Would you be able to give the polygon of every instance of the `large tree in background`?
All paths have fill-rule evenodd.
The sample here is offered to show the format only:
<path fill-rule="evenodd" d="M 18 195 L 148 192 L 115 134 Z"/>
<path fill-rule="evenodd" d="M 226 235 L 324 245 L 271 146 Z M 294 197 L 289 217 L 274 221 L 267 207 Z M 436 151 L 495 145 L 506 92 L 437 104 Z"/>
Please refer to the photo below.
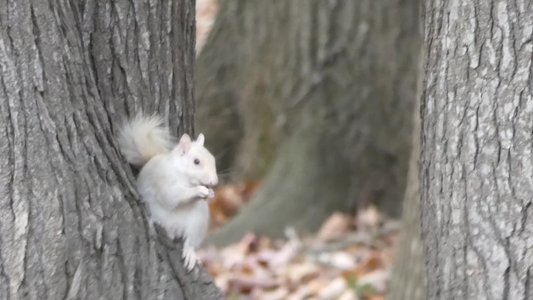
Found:
<path fill-rule="evenodd" d="M 138 111 L 159 112 L 180 132 L 192 130 L 193 106 L 192 71 L 194 56 L 194 1 L 29 1 L 7 0 L 0 4 L 0 173 L 0 299 L 216 299 L 222 297 L 203 271 L 187 274 L 182 267 L 180 248 L 156 233 L 145 218 L 133 185 L 134 177 L 129 167 L 118 153 L 114 136 L 119 120 Z"/>
<path fill-rule="evenodd" d="M 532 203 L 533 185 L 533 2 L 525 0 L 511 1 L 456 1 L 434 0 L 426 2 L 425 45 L 427 53 L 425 81 L 421 107 L 422 119 L 421 191 L 422 203 L 423 239 L 426 255 L 427 299 L 533 299 L 533 207 Z"/>
<path fill-rule="evenodd" d="M 258 177 L 266 174 L 262 187 L 252 201 L 233 221 L 214 236 L 215 240 L 228 242 L 248 231 L 279 235 L 288 224 L 305 231 L 313 230 L 333 211 L 354 208 L 354 203 L 378 201 L 386 212 L 397 215 L 400 210 L 409 156 L 412 112 L 415 94 L 416 70 L 419 46 L 418 23 L 418 1 L 403 1 L 323 1 L 317 0 L 271 1 L 227 0 L 221 2 L 220 12 L 212 33 L 198 60 L 197 87 L 199 98 L 199 126 L 214 142 L 209 146 L 222 155 L 221 168 L 234 166 L 238 177 Z"/>

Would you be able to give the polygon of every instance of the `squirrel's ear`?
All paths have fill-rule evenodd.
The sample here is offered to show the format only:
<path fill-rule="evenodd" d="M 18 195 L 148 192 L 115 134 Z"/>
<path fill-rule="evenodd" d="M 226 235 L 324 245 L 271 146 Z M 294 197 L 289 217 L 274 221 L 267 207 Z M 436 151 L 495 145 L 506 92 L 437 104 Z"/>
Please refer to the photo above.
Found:
<path fill-rule="evenodd" d="M 191 146 L 191 139 L 189 135 L 187 134 L 183 134 L 177 146 L 175 147 L 183 154 L 184 154 L 188 152 Z"/>
<path fill-rule="evenodd" d="M 200 133 L 197 138 L 196 141 L 196 143 L 200 145 L 201 146 L 205 145 L 204 144 L 205 138 L 203 134 L 204 133 Z"/>

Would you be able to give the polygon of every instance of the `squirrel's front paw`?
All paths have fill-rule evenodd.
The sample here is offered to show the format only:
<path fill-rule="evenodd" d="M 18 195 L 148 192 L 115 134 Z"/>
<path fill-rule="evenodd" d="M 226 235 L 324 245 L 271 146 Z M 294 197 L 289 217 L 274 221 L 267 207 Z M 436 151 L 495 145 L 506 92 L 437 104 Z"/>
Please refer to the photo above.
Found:
<path fill-rule="evenodd" d="M 214 193 L 212 189 L 208 188 L 205 186 L 198 186 L 197 189 L 198 198 L 205 199 L 209 199 L 214 197 Z"/>
<path fill-rule="evenodd" d="M 184 246 L 183 250 L 182 257 L 184 261 L 184 264 L 187 270 L 190 271 L 193 269 L 196 264 L 197 260 L 196 254 L 194 248 L 189 246 Z"/>

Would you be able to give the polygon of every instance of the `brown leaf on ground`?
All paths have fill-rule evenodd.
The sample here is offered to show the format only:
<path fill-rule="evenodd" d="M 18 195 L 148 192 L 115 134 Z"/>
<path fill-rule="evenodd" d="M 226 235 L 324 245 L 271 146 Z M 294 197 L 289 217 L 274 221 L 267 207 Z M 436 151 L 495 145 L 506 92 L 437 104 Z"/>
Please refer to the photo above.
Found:
<path fill-rule="evenodd" d="M 355 273 L 359 277 L 371 272 L 385 267 L 385 264 L 380 252 L 375 251 L 360 264 L 357 268 Z"/>
<path fill-rule="evenodd" d="M 353 227 L 353 218 L 349 215 L 337 212 L 336 212 L 327 219 L 323 224 L 318 232 L 317 237 L 320 240 L 324 241 L 328 241 L 339 238 L 348 233 Z"/>

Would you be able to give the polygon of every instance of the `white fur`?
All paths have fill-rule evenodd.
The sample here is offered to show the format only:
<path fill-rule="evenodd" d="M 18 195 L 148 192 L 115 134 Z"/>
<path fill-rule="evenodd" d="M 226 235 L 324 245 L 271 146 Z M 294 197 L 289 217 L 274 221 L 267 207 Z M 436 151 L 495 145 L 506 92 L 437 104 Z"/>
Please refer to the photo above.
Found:
<path fill-rule="evenodd" d="M 134 118 L 125 123 L 123 126 L 118 139 L 120 148 L 126 159 L 130 163 L 137 166 L 141 166 L 148 162 L 152 157 L 169 151 L 172 147 L 173 139 L 169 132 L 168 128 L 161 126 L 163 123 L 161 119 L 157 116 L 146 117 L 139 114 Z"/>
<path fill-rule="evenodd" d="M 173 237 L 181 236 L 185 236 L 187 244 L 193 247 L 197 247 L 202 241 L 207 231 L 209 215 L 207 201 L 200 198 L 205 195 L 201 193 L 202 186 L 195 185 L 182 173 L 176 172 L 173 163 L 169 163 L 169 158 L 162 156 L 153 159 L 142 169 L 137 182 L 139 192 L 148 205 L 151 215 L 151 219 L 166 229 L 168 234 Z"/>

